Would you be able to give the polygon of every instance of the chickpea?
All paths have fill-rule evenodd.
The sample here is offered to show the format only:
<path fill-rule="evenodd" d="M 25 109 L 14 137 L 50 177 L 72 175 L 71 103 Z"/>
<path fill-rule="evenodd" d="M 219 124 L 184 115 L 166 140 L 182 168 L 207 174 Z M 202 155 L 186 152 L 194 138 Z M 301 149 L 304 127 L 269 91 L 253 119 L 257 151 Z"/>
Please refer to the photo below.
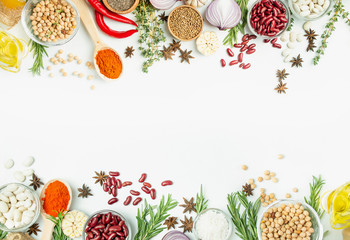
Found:
<path fill-rule="evenodd" d="M 55 76 L 53 75 L 55 74 L 51 73 L 50 72 L 49 77 L 53 78 Z"/>
<path fill-rule="evenodd" d="M 89 75 L 88 78 L 88 80 L 91 80 L 95 77 L 93 75 Z"/>
<path fill-rule="evenodd" d="M 275 184 L 276 183 L 278 182 L 278 178 L 274 177 L 273 176 L 272 180 Z"/>
<path fill-rule="evenodd" d="M 79 73 L 78 76 L 79 78 L 83 78 L 84 76 L 84 74 L 83 73 Z"/>
<path fill-rule="evenodd" d="M 92 89 L 90 90 L 94 90 L 95 88 L 95 86 L 93 84 L 90 88 Z"/>
<path fill-rule="evenodd" d="M 266 180 L 271 180 L 271 176 L 269 175 L 265 175 L 264 178 Z"/>
<path fill-rule="evenodd" d="M 293 188 L 293 192 L 298 192 L 298 188 L 294 187 L 296 188 Z"/>
<path fill-rule="evenodd" d="M 254 182 L 254 178 L 253 180 L 252 178 L 248 180 L 249 185 L 250 184 L 253 184 Z"/>
<path fill-rule="evenodd" d="M 291 196 L 288 192 L 285 196 L 287 198 L 291 198 Z"/>
<path fill-rule="evenodd" d="M 264 173 L 266 175 L 270 175 L 270 171 L 269 170 L 265 170 Z"/>
<path fill-rule="evenodd" d="M 243 165 L 241 166 L 242 170 L 246 171 L 248 169 L 247 165 Z M 87 62 L 86 65 L 89 67 L 91 64 L 91 62 Z"/>

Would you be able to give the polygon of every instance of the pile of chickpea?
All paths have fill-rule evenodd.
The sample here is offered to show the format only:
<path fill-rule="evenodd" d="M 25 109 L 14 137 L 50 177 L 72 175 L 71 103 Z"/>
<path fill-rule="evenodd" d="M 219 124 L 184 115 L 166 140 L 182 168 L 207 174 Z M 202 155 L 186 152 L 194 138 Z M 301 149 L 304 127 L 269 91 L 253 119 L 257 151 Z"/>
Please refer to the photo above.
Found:
<path fill-rule="evenodd" d="M 76 18 L 77 14 L 73 7 L 64 0 L 45 0 L 41 1 L 34 7 L 33 12 L 30 18 L 34 34 L 41 40 L 45 42 L 54 42 L 65 39 L 69 38 L 73 33 L 77 25 Z"/>
<path fill-rule="evenodd" d="M 311 236 L 314 232 L 312 225 L 311 218 L 308 211 L 304 209 L 304 207 L 299 203 L 293 204 L 282 204 L 278 207 L 274 207 L 270 208 L 265 212 L 260 226 L 262 231 L 262 240 L 310 240 Z"/>

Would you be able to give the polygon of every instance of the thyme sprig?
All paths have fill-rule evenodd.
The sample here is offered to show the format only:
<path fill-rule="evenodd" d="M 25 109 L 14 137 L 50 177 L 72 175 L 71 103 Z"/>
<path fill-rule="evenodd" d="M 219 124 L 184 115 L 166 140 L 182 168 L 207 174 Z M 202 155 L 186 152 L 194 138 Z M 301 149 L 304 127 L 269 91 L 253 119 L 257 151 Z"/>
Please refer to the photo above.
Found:
<path fill-rule="evenodd" d="M 227 207 L 230 214 L 233 222 L 236 228 L 236 234 L 243 240 L 258 240 L 258 235 L 256 226 L 257 222 L 257 215 L 261 204 L 260 197 L 254 203 L 250 201 L 246 197 L 243 192 L 236 192 L 228 195 L 228 203 Z M 241 211 L 241 207 L 243 207 L 243 211 Z"/>
<path fill-rule="evenodd" d="M 335 24 L 338 20 L 340 17 L 345 20 L 346 23 L 350 26 L 349 12 L 345 10 L 342 0 L 336 0 L 334 4 L 333 9 L 327 14 L 331 17 L 328 23 L 326 24 L 324 33 L 321 36 L 322 40 L 320 45 L 316 52 L 316 55 L 313 60 L 314 65 L 318 64 L 322 54 L 323 56 L 326 49 L 328 44 L 328 40 L 336 29 Z"/>
<path fill-rule="evenodd" d="M 5 239 L 7 235 L 7 232 L 0 230 L 0 239 Z"/>
<path fill-rule="evenodd" d="M 147 203 L 146 199 L 142 210 L 138 209 L 137 216 L 136 216 L 138 228 L 138 232 L 135 236 L 134 240 L 148 240 L 154 237 L 163 231 L 167 227 L 161 227 L 166 218 L 167 218 L 171 215 L 167 213 L 179 204 L 174 200 L 172 198 L 169 194 L 166 201 L 164 196 L 163 196 L 158 206 L 159 207 L 154 207 Z M 153 210 L 156 209 L 156 212 Z"/>
<path fill-rule="evenodd" d="M 138 29 L 140 33 L 140 36 L 138 41 L 140 45 L 139 50 L 141 51 L 141 55 L 146 59 L 144 63 L 142 68 L 143 72 L 148 73 L 148 69 L 157 61 L 159 61 L 164 56 L 160 50 L 160 43 L 166 41 L 164 33 L 160 25 L 164 22 L 156 15 L 157 10 L 150 4 L 149 0 L 141 0 L 134 12 L 138 25 Z"/>
<path fill-rule="evenodd" d="M 34 61 L 33 66 L 28 70 L 32 72 L 34 76 L 36 75 L 40 75 L 41 73 L 41 71 L 44 67 L 43 62 L 43 58 L 46 56 L 44 55 L 48 56 L 46 49 L 47 47 L 40 44 L 32 40 L 30 40 L 29 45 L 30 51 L 34 53 L 33 54 Z"/>
<path fill-rule="evenodd" d="M 61 211 L 58 212 L 58 217 L 56 218 L 52 216 L 49 217 L 49 221 L 50 219 L 55 225 L 53 233 L 53 240 L 70 240 L 72 239 L 68 237 L 63 233 L 62 226 L 62 221 L 66 213 L 67 212 Z"/>
<path fill-rule="evenodd" d="M 317 179 L 317 177 L 313 176 L 313 180 L 312 183 L 309 184 L 310 188 L 310 195 L 308 198 L 304 197 L 305 202 L 308 204 L 316 211 L 321 219 L 324 213 L 320 205 L 321 199 L 321 191 L 325 183 L 325 179 L 324 181 L 320 175 Z"/>
<path fill-rule="evenodd" d="M 202 186 L 201 184 L 200 193 L 197 193 L 196 199 L 196 203 L 195 207 L 197 214 L 198 214 L 203 211 L 207 209 L 208 205 L 208 200 L 206 200 L 203 194 L 202 187 Z"/>

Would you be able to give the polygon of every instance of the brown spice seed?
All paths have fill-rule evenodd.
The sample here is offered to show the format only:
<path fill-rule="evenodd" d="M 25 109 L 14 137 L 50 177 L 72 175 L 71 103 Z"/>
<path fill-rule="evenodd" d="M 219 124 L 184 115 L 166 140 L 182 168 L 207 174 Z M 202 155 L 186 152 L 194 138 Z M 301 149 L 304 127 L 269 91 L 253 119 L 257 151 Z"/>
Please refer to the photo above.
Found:
<path fill-rule="evenodd" d="M 202 18 L 200 14 L 195 10 L 190 7 L 181 7 L 179 8 L 174 10 L 168 19 L 169 27 L 173 34 L 179 38 L 182 39 L 188 40 L 198 36 L 202 29 L 203 25 Z"/>

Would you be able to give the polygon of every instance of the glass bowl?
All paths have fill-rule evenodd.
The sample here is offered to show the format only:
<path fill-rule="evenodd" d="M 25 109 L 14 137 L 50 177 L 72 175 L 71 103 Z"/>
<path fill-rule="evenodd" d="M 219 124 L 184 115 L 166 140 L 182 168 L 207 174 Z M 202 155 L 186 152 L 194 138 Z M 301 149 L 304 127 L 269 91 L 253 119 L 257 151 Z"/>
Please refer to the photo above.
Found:
<path fill-rule="evenodd" d="M 201 240 L 199 237 L 197 229 L 197 224 L 201 216 L 202 216 L 206 213 L 211 211 L 222 214 L 224 215 L 228 223 L 229 228 L 228 230 L 228 234 L 226 238 L 224 239 L 226 240 L 230 239 L 233 231 L 233 224 L 231 219 L 226 213 L 219 209 L 213 208 L 209 208 L 203 211 L 199 214 L 197 216 L 194 221 L 194 226 L 193 228 L 196 239 Z"/>
<path fill-rule="evenodd" d="M 82 239 L 85 240 L 87 236 L 86 232 L 85 231 L 91 219 L 99 214 L 106 214 L 110 212 L 113 214 L 111 215 L 115 215 L 121 218 L 122 221 L 124 221 L 128 229 L 129 233 L 126 239 L 124 240 L 131 240 L 132 238 L 132 232 L 131 227 L 129 223 L 123 215 L 115 211 L 111 210 L 103 209 L 105 210 L 101 210 L 94 213 L 89 217 L 84 226 L 84 230 L 83 232 Z"/>
<path fill-rule="evenodd" d="M 303 16 L 302 16 L 297 12 L 293 6 L 293 4 L 295 0 L 288 0 L 288 4 L 291 11 L 293 15 L 294 16 L 295 16 L 299 19 L 307 21 L 312 21 L 317 20 L 324 16 L 330 9 L 332 6 L 332 2 L 334 1 L 328 0 L 329 4 L 327 8 L 321 13 L 315 17 Z"/>
<path fill-rule="evenodd" d="M 36 36 L 33 31 L 32 27 L 31 20 L 29 19 L 32 14 L 34 6 L 38 4 L 41 0 L 28 0 L 22 11 L 21 20 L 22 25 L 24 29 L 24 30 L 30 39 L 40 44 L 48 47 L 53 46 L 57 46 L 62 45 L 70 41 L 77 33 L 80 26 L 80 16 L 78 11 L 76 7 L 72 1 L 70 0 L 64 0 L 77 12 L 76 17 L 75 19 L 77 24 L 76 27 L 73 32 L 68 38 L 56 41 L 57 42 L 51 42 L 43 41 Z"/>
<path fill-rule="evenodd" d="M 41 205 L 39 197 L 36 192 L 27 186 L 23 184 L 19 183 L 10 183 L 0 187 L 0 193 L 8 186 L 14 184 L 22 187 L 28 190 L 32 193 L 34 200 L 35 205 L 36 203 L 36 207 L 35 214 L 31 222 L 21 227 L 9 229 L 5 225 L 0 223 L 0 230 L 7 232 L 24 232 L 31 226 L 36 222 L 39 217 L 40 213 Z"/>
<path fill-rule="evenodd" d="M 256 0 L 248 10 L 247 20 L 247 24 L 251 32 L 255 34 L 260 37 L 264 38 L 265 39 L 271 39 L 279 37 L 284 32 L 285 32 L 288 27 L 290 23 L 290 19 L 291 19 L 289 7 L 283 2 L 278 0 L 275 1 L 277 1 L 283 5 L 283 6 L 286 10 L 286 17 L 288 21 L 286 24 L 285 28 L 274 36 L 271 37 L 263 35 L 258 34 L 255 30 L 251 25 L 250 22 L 251 18 L 251 14 L 252 10 L 256 4 L 262 1 L 263 0 Z"/>
<path fill-rule="evenodd" d="M 283 199 L 275 202 L 266 207 L 261 213 L 258 217 L 257 226 L 258 236 L 259 240 L 262 240 L 262 232 L 260 226 L 264 215 L 270 208 L 277 207 L 283 204 L 294 204 L 298 203 L 302 205 L 301 206 L 305 207 L 303 208 L 308 211 L 311 218 L 312 226 L 314 230 L 314 232 L 311 236 L 311 240 L 322 240 L 324 232 L 323 231 L 323 227 L 320 219 L 318 215 L 314 209 L 309 205 L 300 201 L 289 199 Z"/>

